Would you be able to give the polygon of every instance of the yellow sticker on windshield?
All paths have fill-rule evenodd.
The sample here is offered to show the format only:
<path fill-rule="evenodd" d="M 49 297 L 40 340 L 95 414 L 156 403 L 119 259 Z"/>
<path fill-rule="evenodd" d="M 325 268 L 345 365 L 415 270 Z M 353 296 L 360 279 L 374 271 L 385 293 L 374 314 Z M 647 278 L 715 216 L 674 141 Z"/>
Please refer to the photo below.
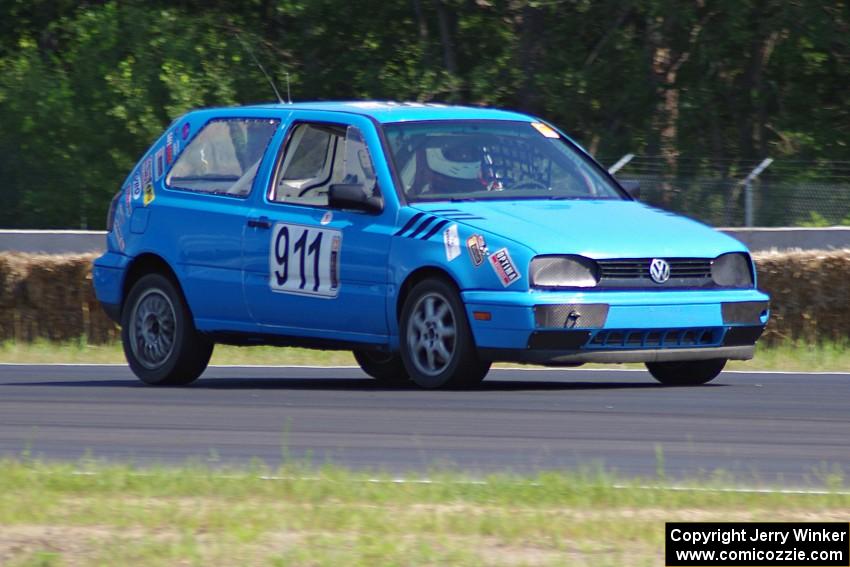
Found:
<path fill-rule="evenodd" d="M 544 136 L 548 138 L 552 138 L 557 139 L 561 136 L 553 129 L 547 125 L 542 123 L 534 122 L 530 124 L 539 132 Z"/>

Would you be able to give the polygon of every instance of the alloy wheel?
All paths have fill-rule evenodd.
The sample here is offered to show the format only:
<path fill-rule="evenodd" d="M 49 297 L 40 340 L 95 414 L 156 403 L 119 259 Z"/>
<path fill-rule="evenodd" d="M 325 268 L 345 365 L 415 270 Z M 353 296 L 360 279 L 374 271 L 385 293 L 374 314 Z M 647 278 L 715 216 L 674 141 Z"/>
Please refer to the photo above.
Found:
<path fill-rule="evenodd" d="M 423 374 L 430 376 L 436 376 L 445 371 L 454 357 L 456 345 L 457 327 L 455 315 L 447 299 L 434 291 L 422 296 L 413 308 L 412 315 L 408 321 L 407 334 L 408 347 L 411 359 L 417 370 Z"/>
<path fill-rule="evenodd" d="M 138 299 L 131 315 L 130 340 L 130 346 L 137 360 L 146 368 L 152 370 L 161 367 L 168 359 L 174 349 L 176 329 L 176 316 L 173 304 L 166 294 L 158 289 L 149 289 Z"/>

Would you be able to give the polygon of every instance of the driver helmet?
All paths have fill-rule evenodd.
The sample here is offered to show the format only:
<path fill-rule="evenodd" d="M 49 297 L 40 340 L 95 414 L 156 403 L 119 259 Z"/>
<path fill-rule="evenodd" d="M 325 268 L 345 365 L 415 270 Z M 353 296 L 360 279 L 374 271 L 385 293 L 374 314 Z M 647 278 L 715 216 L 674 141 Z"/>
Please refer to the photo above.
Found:
<path fill-rule="evenodd" d="M 492 190 L 501 188 L 501 183 L 497 178 L 493 164 L 493 160 L 485 146 L 467 142 L 459 142 L 426 149 L 426 163 L 432 174 L 432 184 L 441 192 L 461 193 L 479 191 L 483 189 Z"/>

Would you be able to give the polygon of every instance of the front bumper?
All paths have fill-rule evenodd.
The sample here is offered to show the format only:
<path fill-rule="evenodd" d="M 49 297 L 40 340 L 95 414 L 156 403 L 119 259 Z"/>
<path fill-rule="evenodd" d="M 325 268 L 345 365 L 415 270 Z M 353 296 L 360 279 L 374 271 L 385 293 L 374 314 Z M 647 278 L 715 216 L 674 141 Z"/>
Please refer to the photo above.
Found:
<path fill-rule="evenodd" d="M 670 349 L 628 349 L 599 352 L 531 349 L 520 350 L 508 349 L 480 349 L 481 358 L 492 361 L 518 362 L 532 364 L 569 366 L 587 363 L 630 363 L 707 360 L 713 359 L 748 360 L 753 358 L 755 345 L 742 345 L 740 346 L 684 348 Z"/>
<path fill-rule="evenodd" d="M 560 292 L 503 292 L 467 291 L 462 294 L 477 346 L 486 359 L 551 364 L 572 364 L 588 362 L 647 362 L 722 358 L 743 360 L 752 358 L 755 344 L 769 317 L 768 296 L 757 290 L 710 290 Z"/>

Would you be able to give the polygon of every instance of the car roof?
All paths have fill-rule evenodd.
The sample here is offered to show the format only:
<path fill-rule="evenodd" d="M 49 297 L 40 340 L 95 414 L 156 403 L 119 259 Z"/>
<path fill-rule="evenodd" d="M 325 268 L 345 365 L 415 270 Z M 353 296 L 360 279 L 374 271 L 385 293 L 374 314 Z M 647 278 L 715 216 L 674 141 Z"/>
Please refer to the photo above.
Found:
<path fill-rule="evenodd" d="M 384 101 L 319 101 L 309 102 L 264 104 L 239 107 L 232 107 L 226 110 L 236 111 L 249 109 L 289 111 L 294 110 L 311 110 L 348 113 L 371 117 L 381 123 L 387 123 L 412 121 L 462 119 L 481 120 L 500 120 L 530 122 L 534 118 L 521 113 L 491 108 L 448 105 L 435 103 L 402 102 Z"/>

